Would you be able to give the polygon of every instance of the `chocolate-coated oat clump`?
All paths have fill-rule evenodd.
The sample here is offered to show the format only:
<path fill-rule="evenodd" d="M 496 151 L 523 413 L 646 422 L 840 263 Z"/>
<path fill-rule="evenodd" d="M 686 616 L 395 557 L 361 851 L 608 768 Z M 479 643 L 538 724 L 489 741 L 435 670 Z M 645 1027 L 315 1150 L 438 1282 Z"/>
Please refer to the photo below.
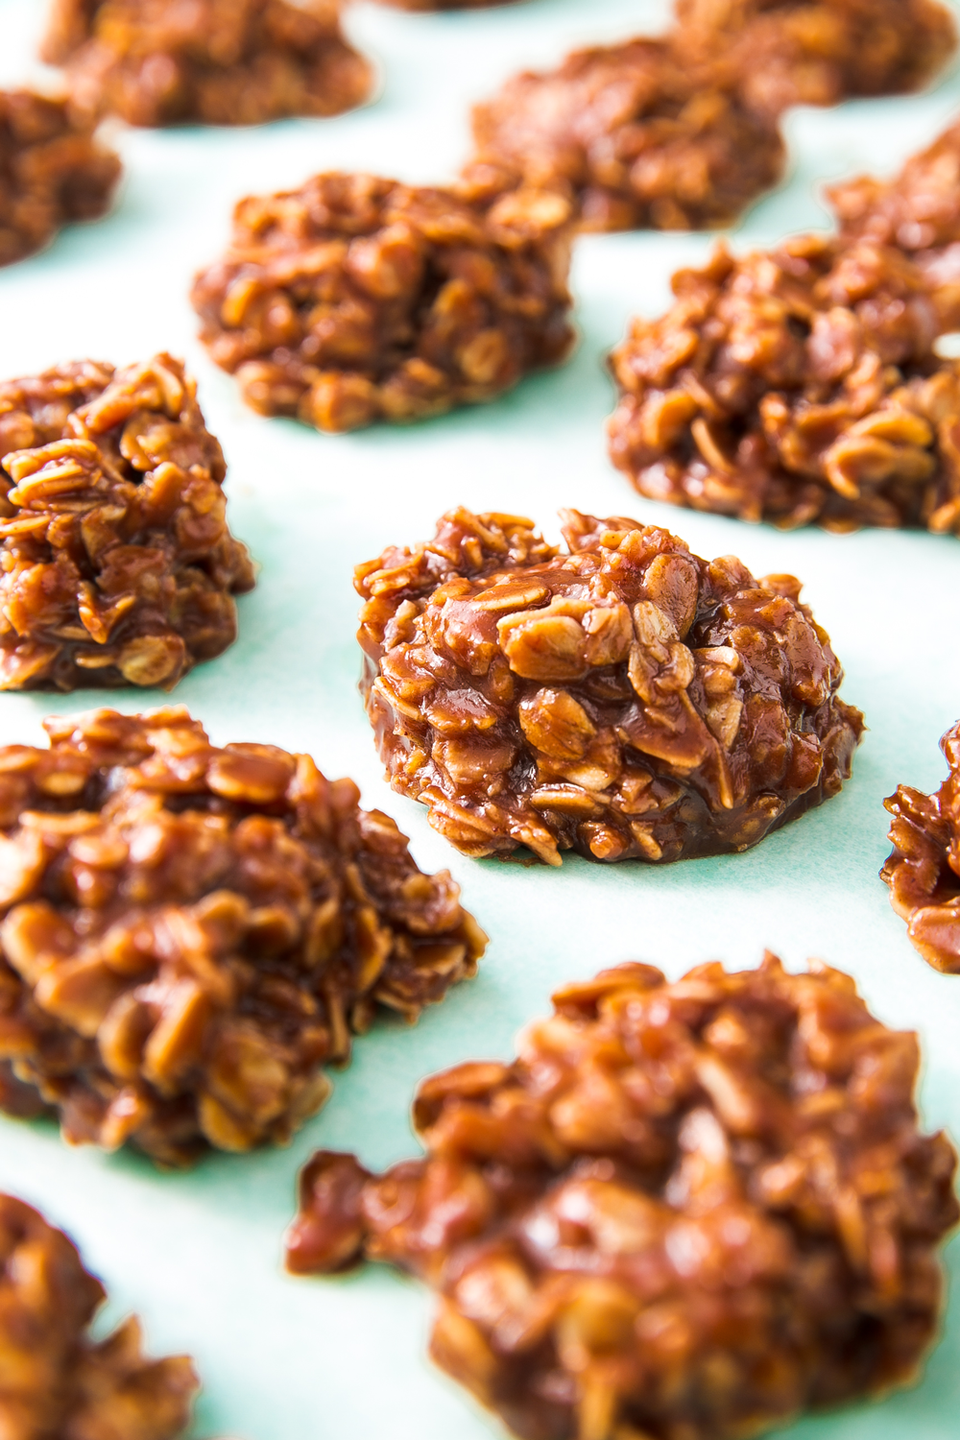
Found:
<path fill-rule="evenodd" d="M 735 258 L 721 245 L 703 270 L 681 270 L 672 279 L 676 302 L 660 320 L 636 319 L 610 362 L 622 396 L 609 425 L 611 457 L 647 497 L 788 528 L 813 522 L 839 532 L 863 526 L 924 527 L 939 533 L 960 533 L 960 364 L 940 359 L 932 348 L 946 321 L 935 288 L 913 261 L 896 249 L 867 241 L 851 244 L 813 235 L 785 241 L 778 249 Z"/>
<path fill-rule="evenodd" d="M 481 857 L 527 846 L 547 863 L 559 866 L 563 849 L 604 861 L 634 858 L 655 862 L 747 849 L 777 827 L 840 791 L 863 727 L 862 715 L 837 697 L 842 671 L 825 634 L 799 599 L 800 583 L 788 575 L 756 580 L 735 556 L 706 562 L 670 533 L 619 516 L 603 520 L 565 511 L 566 552 L 545 544 L 528 519 L 460 510 L 442 517 L 434 539 L 411 549 L 395 548 L 357 569 L 354 582 L 364 600 L 359 637 L 366 659 L 364 686 L 368 715 L 392 786 L 429 806 L 430 823 L 463 852 Z"/>
<path fill-rule="evenodd" d="M 194 663 L 217 656 L 236 639 L 236 595 L 253 587 L 254 571 L 245 547 L 229 533 L 222 483 L 226 471 L 219 443 L 206 429 L 196 398 L 196 387 L 179 361 L 161 354 L 149 362 L 122 370 L 88 361 L 59 367 L 36 377 L 0 383 L 0 689 L 59 689 L 130 684 L 172 686 Z"/>
<path fill-rule="evenodd" d="M 330 173 L 313 177 L 298 191 L 242 200 L 235 210 L 233 238 L 224 258 L 197 276 L 192 299 L 203 322 L 201 336 L 216 364 L 237 375 L 245 401 L 262 414 L 295 416 L 323 431 L 345 431 L 378 420 L 407 421 L 441 413 L 457 405 L 489 400 L 515 385 L 529 370 L 563 361 L 573 344 L 567 276 L 569 264 L 568 204 L 559 196 L 523 189 L 490 201 L 464 185 L 456 189 L 416 188 L 367 175 Z"/>
<path fill-rule="evenodd" d="M 526 1440 L 741 1440 L 815 1409 L 879 1394 L 914 1380 L 938 1326 L 943 1285 L 936 1247 L 959 1217 L 952 1185 L 957 1157 L 945 1136 L 921 1134 L 913 1098 L 919 1058 L 916 1035 L 889 1030 L 869 1013 L 849 976 L 824 967 L 790 976 L 770 954 L 758 970 L 731 974 L 718 964 L 700 966 L 673 984 L 648 965 L 624 965 L 557 993 L 554 1014 L 523 1033 L 515 1063 L 466 1063 L 423 1082 L 414 1104 L 414 1123 L 428 1153 L 373 1177 L 351 1156 L 320 1152 L 301 1176 L 300 1212 L 288 1237 L 288 1268 L 299 1273 L 336 1270 L 365 1254 L 422 1276 L 440 1295 L 431 1348 L 434 1359 Z"/>
<path fill-rule="evenodd" d="M 170 708 L 139 717 L 103 710 L 45 723 L 51 747 L 0 747 L 0 1108 L 23 1117 L 52 1111 L 69 1141 L 115 1148 L 128 1141 L 164 1165 L 188 1164 L 207 1145 L 234 1151 L 284 1141 L 323 1103 L 331 1087 L 321 1067 L 348 1059 L 351 1033 L 363 1033 L 383 1005 L 413 1021 L 425 1005 L 442 999 L 451 984 L 473 973 L 485 942 L 448 873 L 423 875 L 410 857 L 406 839 L 385 814 L 360 809 L 352 781 L 327 782 L 310 758 L 256 743 L 215 747 L 183 708 Z"/>
<path fill-rule="evenodd" d="M 746 100 L 755 109 L 774 115 L 795 104 L 832 105 L 850 97 L 900 94 L 920 89 L 942 68 L 956 47 L 956 24 L 948 7 L 935 0 L 675 0 L 680 45 L 692 57 L 719 58 L 740 78 Z"/>
<path fill-rule="evenodd" d="M 107 211 L 121 168 L 118 156 L 95 140 L 92 124 L 70 115 L 66 103 L 24 90 L 0 90 L 0 265 L 9 264 L 44 247 L 66 223 L 98 218 Z"/>
<path fill-rule="evenodd" d="M 573 52 L 553 72 L 525 72 L 509 79 L 494 98 L 473 111 L 474 157 L 466 173 L 474 183 L 495 190 L 523 182 L 558 191 L 574 201 L 583 228 L 597 230 L 706 228 L 732 223 L 751 202 L 781 179 L 786 153 L 775 122 L 755 114 L 743 103 L 739 84 L 708 65 L 694 65 L 672 40 L 636 39 L 618 45 Z"/>
<path fill-rule="evenodd" d="M 866 239 L 895 246 L 911 255 L 937 287 L 938 303 L 951 329 L 960 326 L 960 121 L 949 127 L 925 150 L 909 158 L 896 176 L 886 181 L 866 175 L 828 187 L 827 198 L 845 238 L 852 240 Z"/>
<path fill-rule="evenodd" d="M 373 85 L 373 67 L 347 43 L 340 29 L 341 0 L 196 0 L 176 4 L 166 0 L 54 0 L 42 51 L 45 60 L 65 66 L 73 104 L 83 112 L 116 114 L 135 126 L 159 126 L 187 122 L 211 124 L 254 124 L 292 115 L 321 116 L 338 114 L 367 100 Z"/>
<path fill-rule="evenodd" d="M 141 1325 L 133 1316 L 103 1339 L 95 1339 L 89 1328 L 106 1297 L 103 1286 L 85 1269 L 76 1247 L 63 1232 L 51 1226 L 35 1209 L 10 1195 L 0 1194 L 0 1353 L 4 1359 L 0 1376 L 0 1430 L 5 1440 L 172 1440 L 186 1431 L 199 1381 L 187 1356 L 152 1361 L 143 1354 Z"/>
<path fill-rule="evenodd" d="M 949 973 L 960 973 L 960 721 L 944 734 L 941 743 L 950 772 L 937 793 L 930 796 L 902 784 L 884 804 L 894 819 L 888 836 L 894 847 L 880 874 L 890 888 L 891 901 L 898 914 L 908 922 L 908 935 L 917 950 L 934 968 Z"/>

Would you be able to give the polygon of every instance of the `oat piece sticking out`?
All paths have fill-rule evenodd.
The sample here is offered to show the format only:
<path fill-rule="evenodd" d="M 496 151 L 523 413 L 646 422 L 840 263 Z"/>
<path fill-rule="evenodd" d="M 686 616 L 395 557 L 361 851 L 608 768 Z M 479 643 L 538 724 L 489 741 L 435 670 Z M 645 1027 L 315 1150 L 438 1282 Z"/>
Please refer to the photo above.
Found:
<path fill-rule="evenodd" d="M 325 432 L 350 430 L 377 420 L 407 421 L 441 413 L 458 405 L 489 400 L 512 388 L 528 371 L 565 360 L 575 339 L 568 319 L 569 207 L 561 196 L 524 189 L 493 199 L 464 185 L 452 189 L 416 188 L 367 175 L 331 173 L 313 177 L 298 191 L 245 199 L 235 208 L 233 238 L 223 259 L 198 274 L 191 298 L 202 320 L 201 336 L 216 364 L 237 375 L 245 401 L 261 414 L 295 416 Z"/>
<path fill-rule="evenodd" d="M 71 115 L 65 103 L 23 90 L 0 90 L 0 265 L 9 264 L 43 248 L 64 225 L 74 221 L 96 219 L 107 212 L 121 169 L 119 157 L 94 139 L 93 124 Z"/>
<path fill-rule="evenodd" d="M 165 1165 L 186 1164 L 207 1146 L 236 1151 L 286 1140 L 324 1102 L 331 1087 L 321 1067 L 349 1059 L 351 1033 L 364 1033 L 381 1005 L 413 1020 L 457 981 L 474 973 L 486 938 L 459 903 L 459 890 L 448 873 L 421 874 L 394 822 L 381 812 L 361 810 L 351 780 L 327 781 L 310 758 L 258 743 L 215 747 L 183 708 L 173 707 L 139 717 L 103 710 L 44 722 L 52 747 L 7 746 L 0 749 L 0 914 L 0 1023 L 5 1060 L 0 1071 L 0 1106 L 13 1114 L 56 1112 L 66 1140 L 115 1148 L 128 1141 Z"/>
<path fill-rule="evenodd" d="M 218 440 L 207 431 L 196 398 L 196 387 L 179 361 L 160 354 L 148 363 L 121 370 L 87 361 L 52 369 L 39 376 L 0 383 L 0 689 L 71 689 L 95 686 L 172 686 L 196 663 L 217 656 L 237 638 L 236 594 L 253 588 L 254 573 L 246 548 L 231 535 L 226 522 L 225 465 Z"/>
<path fill-rule="evenodd" d="M 54 0 L 41 53 L 48 62 L 65 65 L 73 104 L 86 113 L 114 113 L 135 126 L 161 126 L 186 122 L 210 124 L 255 124 L 287 116 L 329 116 L 352 108 L 367 99 L 373 86 L 373 68 L 346 41 L 340 29 L 341 0 L 193 0 L 187 4 L 173 4 L 168 0 Z"/>
<path fill-rule="evenodd" d="M 678 45 L 692 60 L 719 57 L 740 79 L 746 100 L 755 109 L 775 116 L 795 104 L 832 105 L 851 97 L 902 94 L 920 89 L 941 70 L 957 46 L 956 23 L 949 9 L 935 0 L 798 0 L 674 0 L 678 26 Z"/>
<path fill-rule="evenodd" d="M 960 364 L 939 359 L 932 346 L 946 323 L 936 290 L 910 258 L 889 247 L 803 235 L 775 249 L 736 259 L 721 245 L 705 269 L 679 271 L 672 280 L 676 303 L 660 320 L 636 319 L 610 361 L 622 398 L 609 423 L 611 458 L 645 497 L 753 521 L 768 520 L 786 529 L 813 522 L 836 532 L 866 525 L 927 528 L 938 533 L 960 533 Z"/>
<path fill-rule="evenodd" d="M 889 1030 L 869 1013 L 849 976 L 825 967 L 790 976 L 769 953 L 758 970 L 730 974 L 719 964 L 702 965 L 672 984 L 650 965 L 626 964 L 554 995 L 555 1013 L 522 1034 L 515 1063 L 466 1063 L 422 1083 L 412 1113 L 427 1154 L 373 1177 L 351 1156 L 321 1151 L 301 1174 L 299 1214 L 288 1236 L 287 1265 L 295 1274 L 336 1270 L 363 1256 L 393 1263 L 425 1279 L 440 1294 L 431 1347 L 433 1358 L 521 1437 L 542 1440 L 740 1440 L 812 1410 L 879 1394 L 914 1380 L 937 1330 L 943 1287 L 936 1247 L 959 1217 L 952 1186 L 957 1157 L 945 1136 L 920 1134 L 913 1095 L 920 1055 L 915 1034 Z"/>
<path fill-rule="evenodd" d="M 896 246 L 911 255 L 937 287 L 938 303 L 951 329 L 960 327 L 960 121 L 947 128 L 927 149 L 909 158 L 895 178 L 885 181 L 866 175 L 829 187 L 825 193 L 845 239 L 865 239 Z"/>
<path fill-rule="evenodd" d="M 50 1225 L 35 1209 L 12 1196 L 0 1193 L 0 1345 L 4 1368 L 0 1381 L 0 1429 L 6 1440 L 170 1440 L 186 1431 L 199 1382 L 188 1356 L 152 1361 L 143 1354 L 141 1322 L 132 1316 L 103 1340 L 94 1340 L 89 1327 L 107 1296 L 101 1283 L 85 1269 L 76 1247 L 63 1232 Z"/>
<path fill-rule="evenodd" d="M 359 637 L 366 659 L 363 684 L 368 715 L 392 786 L 429 806 L 431 824 L 467 855 L 507 854 L 524 845 L 552 866 L 571 848 L 594 860 L 640 859 L 655 862 L 748 849 L 772 830 L 840 791 L 862 730 L 862 716 L 836 696 L 843 675 L 828 638 L 799 599 L 800 582 L 783 574 L 757 581 L 735 556 L 706 562 L 669 532 L 620 517 L 601 519 L 563 511 L 566 552 L 547 546 L 527 519 L 459 510 L 442 517 L 434 539 L 411 549 L 394 548 L 356 569 L 355 585 L 364 600 Z"/>
<path fill-rule="evenodd" d="M 944 734 L 941 743 L 950 772 L 937 793 L 930 796 L 902 784 L 884 804 L 894 818 L 888 836 L 895 848 L 881 870 L 881 878 L 889 885 L 894 909 L 908 924 L 908 936 L 917 950 L 932 967 L 947 973 L 960 973 L 960 721 Z"/>
<path fill-rule="evenodd" d="M 519 182 L 554 189 L 573 200 L 584 229 L 605 231 L 637 228 L 700 229 L 732 223 L 759 195 L 780 181 L 786 153 L 775 121 L 754 114 L 743 104 L 737 80 L 730 80 L 714 66 L 694 65 L 670 40 L 636 39 L 617 45 L 574 52 L 551 72 L 525 72 L 510 78 L 495 97 L 473 111 L 475 155 L 465 174 L 475 183 L 496 192 Z"/>

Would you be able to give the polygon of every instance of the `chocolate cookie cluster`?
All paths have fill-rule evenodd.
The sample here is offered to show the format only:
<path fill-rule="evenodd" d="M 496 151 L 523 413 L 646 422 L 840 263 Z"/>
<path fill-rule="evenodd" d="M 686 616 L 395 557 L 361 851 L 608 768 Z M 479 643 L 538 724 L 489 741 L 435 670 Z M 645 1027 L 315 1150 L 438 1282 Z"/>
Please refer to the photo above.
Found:
<path fill-rule="evenodd" d="M 412 549 L 393 548 L 357 569 L 355 583 L 364 600 L 359 638 L 367 660 L 362 688 L 379 750 L 394 788 L 428 805 L 431 824 L 468 855 L 508 853 L 523 845 L 553 866 L 569 848 L 602 862 L 636 857 L 650 862 L 747 849 L 769 832 L 839 791 L 863 728 L 862 716 L 836 695 L 843 675 L 828 639 L 799 599 L 800 583 L 787 575 L 758 580 L 733 556 L 707 563 L 669 532 L 619 517 L 603 520 L 565 511 L 566 552 L 546 544 L 527 519 L 475 514 L 460 509 L 441 519 L 435 538 Z"/>
<path fill-rule="evenodd" d="M 894 818 L 888 835 L 894 847 L 880 874 L 890 888 L 890 901 L 899 915 L 907 921 L 909 938 L 923 957 L 936 969 L 949 973 L 960 973 L 960 721 L 944 734 L 941 744 L 950 772 L 937 793 L 927 795 L 903 784 L 884 804 Z"/>
<path fill-rule="evenodd" d="M 288 1237 L 287 1267 L 300 1274 L 337 1270 L 364 1256 L 396 1265 L 424 1279 L 440 1296 L 431 1343 L 432 1357 L 523 1438 L 727 1440 L 787 1422 L 807 1410 L 876 1395 L 912 1381 L 937 1327 L 944 1288 L 937 1246 L 959 1217 L 953 1184 L 957 1156 L 945 1136 L 921 1133 L 913 1097 L 920 1057 L 915 1035 L 889 1030 L 870 1014 L 848 976 L 824 967 L 792 976 L 769 954 L 758 970 L 731 974 L 718 964 L 700 966 L 672 984 L 650 965 L 624 965 L 557 993 L 554 1014 L 525 1031 L 514 1063 L 467 1062 L 423 1082 L 412 1115 L 427 1154 L 374 1176 L 351 1156 L 319 1152 L 301 1175 L 300 1212 Z"/>
<path fill-rule="evenodd" d="M 379 419 L 404 421 L 444 412 L 455 405 L 489 400 L 515 385 L 527 371 L 564 360 L 575 339 L 568 317 L 569 207 L 560 195 L 525 188 L 499 197 L 466 185 L 451 189 L 412 187 L 370 175 L 333 173 L 316 176 L 295 192 L 245 199 L 235 209 L 233 237 L 224 258 L 197 275 L 192 300 L 202 320 L 201 336 L 216 363 L 237 376 L 245 400 L 260 413 L 293 415 L 325 431 L 347 431 Z"/>
<path fill-rule="evenodd" d="M 950 9 L 936 0 L 674 0 L 677 23 L 694 56 L 723 56 L 723 63 L 740 76 L 745 98 L 755 109 L 775 115 L 796 104 L 833 105 L 853 97 L 903 94 L 921 88 L 937 73 L 956 46 L 956 24 Z"/>
<path fill-rule="evenodd" d="M 0 265 L 10 264 L 44 247 L 66 223 L 101 217 L 108 208 L 120 173 L 120 158 L 95 139 L 93 123 L 72 113 L 65 102 L 20 89 L 0 91 Z"/>
<path fill-rule="evenodd" d="M 0 1424 L 9 1440 L 145 1440 L 173 1440 L 185 1432 L 199 1384 L 189 1358 L 182 1356 L 153 1361 L 143 1354 L 141 1325 L 132 1316 L 103 1339 L 95 1339 L 90 1328 L 106 1297 L 103 1286 L 85 1268 L 74 1244 L 30 1206 L 9 1195 L 0 1195 L 0 1348 L 4 1359 L 0 1384 Z"/>
<path fill-rule="evenodd" d="M 192 665 L 220 654 L 236 637 L 236 594 L 252 589 L 255 573 L 245 547 L 229 533 L 222 483 L 226 470 L 219 442 L 206 430 L 193 383 L 178 360 L 163 355 L 116 373 L 111 367 L 82 361 L 0 387 L 0 689 L 70 689 L 85 686 L 172 686 Z"/>
<path fill-rule="evenodd" d="M 733 223 L 757 197 L 780 181 L 786 156 L 777 124 L 784 110 L 798 104 L 832 105 L 851 96 L 901 93 L 918 88 L 933 76 L 956 46 L 956 26 L 948 9 L 932 0 L 676 0 L 674 26 L 661 38 L 634 37 L 617 44 L 572 52 L 553 70 L 517 74 L 473 113 L 474 156 L 466 174 L 508 187 L 522 181 L 556 189 L 572 200 L 583 228 L 597 230 L 640 228 L 693 229 Z"/>
<path fill-rule="evenodd" d="M 570 200 L 584 230 L 618 230 L 635 228 L 698 229 L 732 223 L 751 202 L 781 179 L 787 157 L 776 123 L 743 103 L 738 78 L 709 65 L 691 64 L 681 41 L 640 38 L 621 44 L 572 52 L 554 72 L 526 72 L 511 78 L 494 98 L 473 111 L 474 157 L 466 172 L 469 179 L 506 189 L 523 182 L 553 189 Z"/>
<path fill-rule="evenodd" d="M 949 126 L 928 148 L 908 158 L 898 174 L 888 181 L 865 175 L 828 187 L 826 194 L 843 236 L 854 241 L 864 239 L 895 246 L 916 261 L 934 286 L 945 329 L 960 326 L 960 122 Z"/>
<path fill-rule="evenodd" d="M 960 366 L 937 355 L 934 343 L 947 324 L 938 293 L 911 258 L 879 242 L 803 236 L 738 259 L 721 246 L 704 269 L 679 271 L 673 278 L 674 306 L 658 320 L 636 319 L 610 361 L 622 398 L 609 423 L 611 457 L 641 493 L 651 498 L 755 521 L 765 519 L 787 528 L 812 522 L 840 532 L 866 525 L 927 528 L 937 533 L 960 533 Z"/>
<path fill-rule="evenodd" d="M 52 1111 L 68 1140 L 115 1148 L 127 1141 L 165 1166 L 187 1164 L 208 1146 L 235 1151 L 285 1140 L 324 1103 L 331 1087 L 322 1067 L 349 1058 L 351 1033 L 363 1033 L 383 1006 L 412 1019 L 475 968 L 486 938 L 460 904 L 448 872 L 430 877 L 419 872 L 395 823 L 378 811 L 362 811 L 351 780 L 327 781 L 309 757 L 254 743 L 215 747 L 182 707 L 139 717 L 104 710 L 46 724 L 50 749 L 8 745 L 0 750 L 0 844 L 4 862 L 0 907 L 0 1023 L 5 1057 L 0 1065 L 0 1107 L 20 1116 Z"/>
<path fill-rule="evenodd" d="M 346 42 L 340 27 L 340 0 L 194 0 L 189 4 L 171 4 L 166 0 L 54 0 L 41 54 L 48 62 L 64 66 L 73 106 L 93 115 L 116 114 L 135 126 L 158 126 L 187 122 L 211 124 L 253 124 L 292 115 L 327 116 L 349 109 L 367 99 L 373 84 L 373 67 Z"/>

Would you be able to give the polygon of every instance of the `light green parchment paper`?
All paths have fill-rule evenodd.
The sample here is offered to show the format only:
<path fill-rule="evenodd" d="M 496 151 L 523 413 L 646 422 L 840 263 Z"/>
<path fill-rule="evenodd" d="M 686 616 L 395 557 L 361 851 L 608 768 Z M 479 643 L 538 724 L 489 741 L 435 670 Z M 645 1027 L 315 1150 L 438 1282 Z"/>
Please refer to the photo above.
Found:
<path fill-rule="evenodd" d="M 711 237 L 645 234 L 587 237 L 577 245 L 573 279 L 582 344 L 567 367 L 530 380 L 500 402 L 413 427 L 331 437 L 244 411 L 231 381 L 204 358 L 186 296 L 193 269 L 216 256 L 226 237 L 231 204 L 243 193 L 292 186 L 321 168 L 362 168 L 422 183 L 451 177 L 467 151 L 467 106 L 520 67 L 555 63 L 571 45 L 663 27 L 667 0 L 532 0 L 483 12 L 416 17 L 360 3 L 349 12 L 348 30 L 383 66 L 379 100 L 349 116 L 235 131 L 116 132 L 127 173 L 115 212 L 103 222 L 66 231 L 44 255 L 0 271 L 0 376 L 22 375 L 83 355 L 126 364 L 164 348 L 185 355 L 199 379 L 201 404 L 228 457 L 229 519 L 262 566 L 257 590 L 240 601 L 240 640 L 225 656 L 194 671 L 172 695 L 204 721 L 214 741 L 258 740 L 312 753 L 327 775 L 352 774 L 365 800 L 397 817 L 422 868 L 450 867 L 492 941 L 479 975 L 410 1029 L 386 1021 L 360 1042 L 327 1107 L 286 1150 L 208 1159 L 190 1174 L 160 1174 L 140 1158 L 66 1148 L 52 1126 L 0 1120 L 0 1185 L 36 1204 L 71 1233 L 112 1294 L 107 1319 L 140 1311 L 153 1353 L 192 1352 L 205 1382 L 194 1433 L 265 1440 L 480 1440 L 503 1432 L 424 1358 L 432 1299 L 419 1286 L 378 1268 L 331 1281 L 285 1279 L 280 1268 L 281 1234 L 293 1211 L 295 1173 L 316 1146 L 354 1149 L 374 1168 L 416 1152 L 406 1116 L 419 1078 L 468 1057 L 510 1057 L 516 1029 L 544 1009 L 556 984 L 628 957 L 654 961 L 673 976 L 708 958 L 751 967 L 768 945 L 795 968 L 815 954 L 853 973 L 872 1008 L 887 1023 L 920 1031 L 925 1057 L 922 1099 L 925 1122 L 960 1134 L 960 979 L 936 975 L 913 950 L 876 874 L 888 850 L 882 799 L 902 781 L 932 790 L 945 772 L 937 739 L 960 714 L 960 541 L 917 533 L 785 534 L 640 500 L 605 459 L 603 424 L 614 394 L 601 362 L 633 311 L 654 315 L 666 305 L 671 270 L 707 256 Z M 385 787 L 359 700 L 352 565 L 391 544 L 426 538 L 440 512 L 457 504 L 532 515 L 555 538 L 557 507 L 628 514 L 675 529 L 703 556 L 735 552 L 757 573 L 794 572 L 845 665 L 844 697 L 864 710 L 870 727 L 843 795 L 742 855 L 659 868 L 566 861 L 559 872 L 462 858 L 428 828 L 424 810 Z M 817 192 L 824 181 L 864 168 L 890 172 L 960 109 L 958 71 L 924 96 L 792 112 L 786 125 L 793 159 L 786 184 L 756 207 L 732 238 L 740 248 L 827 223 Z M 960 1434 L 960 1292 L 921 1386 L 884 1402 L 805 1421 L 787 1431 L 793 1440 L 955 1440 Z M 0 697 L 0 742 L 39 742 L 41 717 L 107 703 L 128 711 L 164 703 L 163 694 L 127 692 Z M 0 0 L 0 84 L 31 77 L 42 0 Z"/>

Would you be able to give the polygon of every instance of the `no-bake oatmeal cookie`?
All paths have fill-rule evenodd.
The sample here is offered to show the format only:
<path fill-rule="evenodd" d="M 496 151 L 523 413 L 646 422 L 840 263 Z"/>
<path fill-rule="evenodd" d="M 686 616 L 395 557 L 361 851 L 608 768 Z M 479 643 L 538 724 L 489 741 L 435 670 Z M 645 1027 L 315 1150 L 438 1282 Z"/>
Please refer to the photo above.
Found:
<path fill-rule="evenodd" d="M 735 258 L 721 245 L 707 266 L 674 275 L 675 305 L 658 320 L 637 319 L 610 360 L 622 397 L 609 423 L 611 457 L 641 493 L 651 498 L 755 521 L 765 519 L 787 528 L 812 522 L 840 532 L 866 525 L 927 528 L 938 533 L 960 533 L 960 365 L 937 356 L 933 346 L 947 321 L 935 287 L 909 258 L 893 248 L 866 241 L 852 244 L 816 236 L 788 240 L 775 250 Z"/>
<path fill-rule="evenodd" d="M 228 530 L 222 484 L 226 470 L 219 442 L 207 431 L 196 398 L 196 387 L 179 361 L 161 354 L 149 362 L 122 370 L 90 361 L 61 366 L 37 376 L 0 383 L 0 689 L 70 689 L 128 684 L 172 686 L 193 664 L 217 656 L 237 638 L 236 594 L 252 588 L 255 575 L 246 549 Z"/>
<path fill-rule="evenodd" d="M 465 172 L 473 182 L 495 191 L 522 182 L 556 190 L 574 202 L 583 229 L 618 230 L 635 228 L 700 229 L 732 223 L 754 199 L 780 181 L 786 155 L 776 122 L 757 115 L 743 103 L 738 80 L 723 76 L 715 67 L 696 65 L 671 40 L 637 39 L 617 45 L 572 52 L 553 72 L 525 72 L 509 79 L 495 97 L 473 111 L 474 158 Z"/>
<path fill-rule="evenodd" d="M 121 169 L 119 157 L 95 139 L 93 123 L 71 115 L 65 102 L 23 90 L 0 90 L 0 265 L 9 264 L 41 249 L 67 223 L 98 218 L 107 212 Z"/>
<path fill-rule="evenodd" d="M 201 337 L 217 365 L 237 375 L 245 401 L 262 414 L 295 416 L 323 431 L 345 431 L 377 420 L 408 421 L 493 398 L 515 385 L 528 371 L 563 361 L 575 340 L 568 318 L 569 206 L 557 195 L 524 189 L 492 199 L 466 185 L 451 189 L 411 187 L 370 175 L 329 173 L 313 177 L 299 191 L 245 199 L 235 209 L 233 237 L 224 258 L 197 275 L 192 299 L 202 321 Z"/>
<path fill-rule="evenodd" d="M 198 1381 L 190 1360 L 185 1355 L 154 1361 L 143 1355 L 142 1329 L 136 1317 L 130 1317 L 104 1339 L 95 1339 L 89 1328 L 107 1296 L 101 1283 L 86 1270 L 74 1244 L 30 1206 L 10 1195 L 0 1195 L 0 1351 L 4 1357 L 0 1384 L 0 1431 L 6 1440 L 173 1440 L 187 1429 Z"/>
<path fill-rule="evenodd" d="M 240 1152 L 264 1143 L 283 1143 L 325 1101 L 331 1087 L 322 1066 L 349 1058 L 352 1033 L 363 1033 L 383 1006 L 411 1020 L 474 969 L 486 943 L 447 871 L 425 876 L 413 863 L 406 839 L 384 813 L 360 810 L 353 782 L 325 780 L 310 757 L 259 744 L 212 745 L 200 725 L 179 706 L 136 717 L 105 710 L 45 722 L 51 748 L 0 747 L 0 1107 L 15 1115 L 56 1114 L 66 1140 L 114 1149 L 127 1141 L 166 1166 L 190 1163 L 207 1146 Z"/>
<path fill-rule="evenodd" d="M 133 125 L 158 126 L 188 122 L 211 124 L 253 124 L 293 115 L 326 116 L 347 110 L 367 100 L 373 85 L 373 67 L 346 42 L 340 27 L 341 0 L 192 0 L 186 4 L 172 4 L 167 0 L 54 0 L 42 49 L 44 59 L 65 66 L 73 103 L 82 113 L 115 113 Z"/>
<path fill-rule="evenodd" d="M 769 954 L 758 970 L 731 974 L 718 964 L 700 966 L 672 984 L 651 966 L 629 963 L 556 994 L 554 1014 L 522 1034 L 515 1063 L 466 1063 L 424 1081 L 414 1102 L 414 1125 L 428 1153 L 374 1177 L 351 1156 L 321 1151 L 302 1172 L 299 1215 L 288 1237 L 287 1266 L 297 1274 L 337 1270 L 364 1256 L 394 1264 L 425 1279 L 440 1294 L 431 1347 L 434 1360 L 527 1440 L 738 1440 L 817 1409 L 880 1394 L 914 1380 L 938 1327 L 944 1285 L 937 1248 L 959 1215 L 952 1187 L 957 1157 L 945 1136 L 922 1134 L 913 1098 L 919 1059 L 916 1035 L 891 1030 L 871 1016 L 848 975 L 822 966 L 792 976 Z"/>
<path fill-rule="evenodd" d="M 951 329 L 960 327 L 960 121 L 947 128 L 930 146 L 908 159 L 897 175 L 887 181 L 865 175 L 828 187 L 826 195 L 844 237 L 851 240 L 865 239 L 895 246 L 911 255 L 937 287 L 938 302 Z"/>
<path fill-rule="evenodd" d="M 950 772 L 937 793 L 927 795 L 903 784 L 884 804 L 894 819 L 888 836 L 895 847 L 880 874 L 890 888 L 890 898 L 895 910 L 908 924 L 908 935 L 917 950 L 934 968 L 949 973 L 960 973 L 960 721 L 942 737 L 941 744 Z"/>
<path fill-rule="evenodd" d="M 563 511 L 566 551 L 547 545 L 527 519 L 499 514 L 474 515 L 462 508 L 442 517 L 433 540 L 411 548 L 393 548 L 356 569 L 355 584 L 364 601 L 359 637 L 365 656 L 364 693 L 378 748 L 392 786 L 427 805 L 431 824 L 467 855 L 508 854 L 523 845 L 553 866 L 569 848 L 597 861 L 636 858 L 652 862 L 747 849 L 782 824 L 839 792 L 863 729 L 862 715 L 837 697 L 843 673 L 825 634 L 799 599 L 800 581 L 782 574 L 757 581 L 735 556 L 706 562 L 669 532 L 620 517 L 601 519 Z"/>
<path fill-rule="evenodd" d="M 936 0 L 675 0 L 679 45 L 693 58 L 718 58 L 740 79 L 746 100 L 758 111 L 774 115 L 795 104 L 832 105 L 851 97 L 901 94 L 921 88 L 942 68 L 957 46 L 956 24 L 948 8 Z"/>

